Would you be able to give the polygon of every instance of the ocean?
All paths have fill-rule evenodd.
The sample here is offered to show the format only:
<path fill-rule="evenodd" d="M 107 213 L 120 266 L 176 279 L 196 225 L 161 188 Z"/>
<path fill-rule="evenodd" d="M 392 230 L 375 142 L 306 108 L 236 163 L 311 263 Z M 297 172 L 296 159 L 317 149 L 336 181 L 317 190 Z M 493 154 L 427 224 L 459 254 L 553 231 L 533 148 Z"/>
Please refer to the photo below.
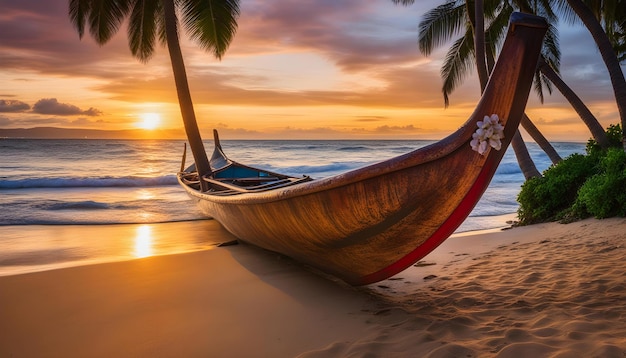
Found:
<path fill-rule="evenodd" d="M 23 255 L 30 250 L 44 253 L 55 245 L 47 242 L 39 244 L 17 234 L 26 226 L 144 224 L 206 220 L 178 185 L 174 174 L 180 169 L 184 140 L 59 140 L 2 138 L 0 142 L 0 249 L 0 275 L 17 272 L 15 267 L 36 266 L 37 262 L 14 264 L 16 253 Z M 327 177 L 393 157 L 427 145 L 433 141 L 407 140 L 223 140 L 222 145 L 227 155 L 237 161 L 274 171 L 299 176 L 308 175 L 314 178 Z M 518 206 L 516 198 L 524 178 L 517 164 L 513 151 L 509 148 L 484 196 L 457 232 L 496 228 L 506 226 L 505 220 L 515 216 Z M 546 169 L 552 164 L 535 143 L 528 143 L 529 150 L 540 172 Z M 584 143 L 553 143 L 556 149 L 563 158 L 573 153 L 584 153 Z M 94 246 L 93 241 L 86 240 L 82 243 L 72 243 L 76 245 Z M 208 153 L 212 151 L 212 140 L 205 143 Z M 106 246 L 106 241 L 96 245 Z M 190 154 L 187 165 L 191 164 Z"/>

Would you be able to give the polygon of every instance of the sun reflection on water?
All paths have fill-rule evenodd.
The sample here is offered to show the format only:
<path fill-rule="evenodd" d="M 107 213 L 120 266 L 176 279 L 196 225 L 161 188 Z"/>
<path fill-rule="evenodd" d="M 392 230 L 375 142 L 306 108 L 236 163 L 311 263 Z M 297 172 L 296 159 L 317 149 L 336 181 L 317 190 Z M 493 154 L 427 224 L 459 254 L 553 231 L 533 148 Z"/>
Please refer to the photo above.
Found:
<path fill-rule="evenodd" d="M 133 255 L 138 258 L 148 257 L 153 255 L 153 243 L 154 239 L 152 234 L 152 230 L 151 226 L 147 225 L 141 225 L 137 227 L 137 233 L 135 239 L 135 245 Z"/>
<path fill-rule="evenodd" d="M 136 192 L 136 196 L 138 200 L 150 200 L 155 198 L 156 197 L 154 193 L 154 192 L 151 191 L 146 189 L 141 189 Z"/>

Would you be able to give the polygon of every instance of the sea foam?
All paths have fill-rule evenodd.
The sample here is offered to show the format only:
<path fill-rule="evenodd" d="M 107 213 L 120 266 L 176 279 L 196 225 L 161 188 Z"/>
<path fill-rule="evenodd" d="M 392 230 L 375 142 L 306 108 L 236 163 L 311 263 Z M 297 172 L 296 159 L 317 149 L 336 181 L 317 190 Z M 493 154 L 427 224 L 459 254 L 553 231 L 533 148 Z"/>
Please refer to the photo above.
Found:
<path fill-rule="evenodd" d="M 110 177 L 88 178 L 32 178 L 9 180 L 11 179 L 0 180 L 0 189 L 23 189 L 46 188 L 82 188 L 115 187 L 147 187 L 156 186 L 177 185 L 176 175 L 167 175 L 156 177 L 138 177 L 134 176 L 124 177 Z"/>

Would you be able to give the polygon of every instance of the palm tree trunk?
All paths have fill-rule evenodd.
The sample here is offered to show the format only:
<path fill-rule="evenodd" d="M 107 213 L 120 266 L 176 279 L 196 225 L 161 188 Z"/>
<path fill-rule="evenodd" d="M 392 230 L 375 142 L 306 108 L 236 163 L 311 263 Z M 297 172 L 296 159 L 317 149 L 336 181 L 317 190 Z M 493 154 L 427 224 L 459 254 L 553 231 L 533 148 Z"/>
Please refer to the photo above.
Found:
<path fill-rule="evenodd" d="M 484 27 L 484 9 L 483 0 L 475 0 L 475 19 L 474 34 L 475 56 L 478 74 L 481 87 L 481 92 L 483 92 L 487 84 L 489 75 L 487 70 L 486 57 L 485 32 Z"/>
<path fill-rule="evenodd" d="M 555 149 L 543 135 L 526 114 L 524 114 L 521 120 L 521 124 L 526 131 L 546 154 L 547 154 L 553 164 L 556 164 L 562 160 L 561 156 L 557 153 Z"/>
<path fill-rule="evenodd" d="M 625 152 L 626 150 L 626 81 L 613 47 L 608 38 L 601 25 L 592 12 L 581 0 L 567 0 L 568 4 L 576 13 L 585 25 L 591 34 L 597 45 L 603 60 L 608 70 L 610 78 L 613 88 L 620 117 L 622 129 L 622 141 Z"/>
<path fill-rule="evenodd" d="M 572 107 L 577 113 L 589 129 L 593 137 L 603 149 L 609 147 L 609 140 L 604 129 L 599 122 L 573 90 L 567 85 L 547 62 L 541 57 L 540 57 L 538 66 L 540 71 L 552 82 L 568 101 Z"/>
<path fill-rule="evenodd" d="M 514 135 L 512 139 L 511 144 L 513 148 L 518 162 L 524 176 L 526 180 L 535 177 L 542 177 L 531 158 L 526 146 L 520 133 L 518 129 Z"/>
<path fill-rule="evenodd" d="M 206 153 L 199 130 L 196 119 L 188 83 L 182 54 L 178 38 L 177 21 L 175 10 L 174 0 L 164 0 L 163 2 L 167 43 L 171 61 L 178 97 L 182 118 L 190 147 L 194 158 L 195 164 L 203 191 L 207 189 L 206 184 L 201 178 L 203 176 L 211 173 L 209 162 Z"/>

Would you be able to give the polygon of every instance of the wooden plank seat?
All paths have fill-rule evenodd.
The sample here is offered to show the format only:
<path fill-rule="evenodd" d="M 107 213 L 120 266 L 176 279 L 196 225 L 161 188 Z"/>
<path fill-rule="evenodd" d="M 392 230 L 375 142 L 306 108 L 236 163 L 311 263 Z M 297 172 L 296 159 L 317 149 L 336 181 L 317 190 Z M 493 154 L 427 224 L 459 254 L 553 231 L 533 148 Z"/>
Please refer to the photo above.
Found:
<path fill-rule="evenodd" d="M 248 188 L 255 188 L 260 186 L 274 183 L 278 181 L 284 180 L 286 178 L 272 177 L 251 177 L 247 178 L 216 178 L 220 181 L 225 181 L 236 185 Z"/>
<path fill-rule="evenodd" d="M 200 181 L 196 173 L 190 173 L 192 174 L 181 175 L 180 178 L 183 183 L 190 186 L 191 187 L 198 189 L 200 188 Z"/>
<path fill-rule="evenodd" d="M 213 195 L 230 195 L 248 193 L 260 192 L 272 189 L 293 185 L 298 183 L 313 180 L 307 176 L 300 178 L 286 178 L 254 186 L 240 186 L 220 180 L 209 178 L 205 176 L 202 179 L 213 187 L 218 187 L 217 190 L 209 193 Z"/>

